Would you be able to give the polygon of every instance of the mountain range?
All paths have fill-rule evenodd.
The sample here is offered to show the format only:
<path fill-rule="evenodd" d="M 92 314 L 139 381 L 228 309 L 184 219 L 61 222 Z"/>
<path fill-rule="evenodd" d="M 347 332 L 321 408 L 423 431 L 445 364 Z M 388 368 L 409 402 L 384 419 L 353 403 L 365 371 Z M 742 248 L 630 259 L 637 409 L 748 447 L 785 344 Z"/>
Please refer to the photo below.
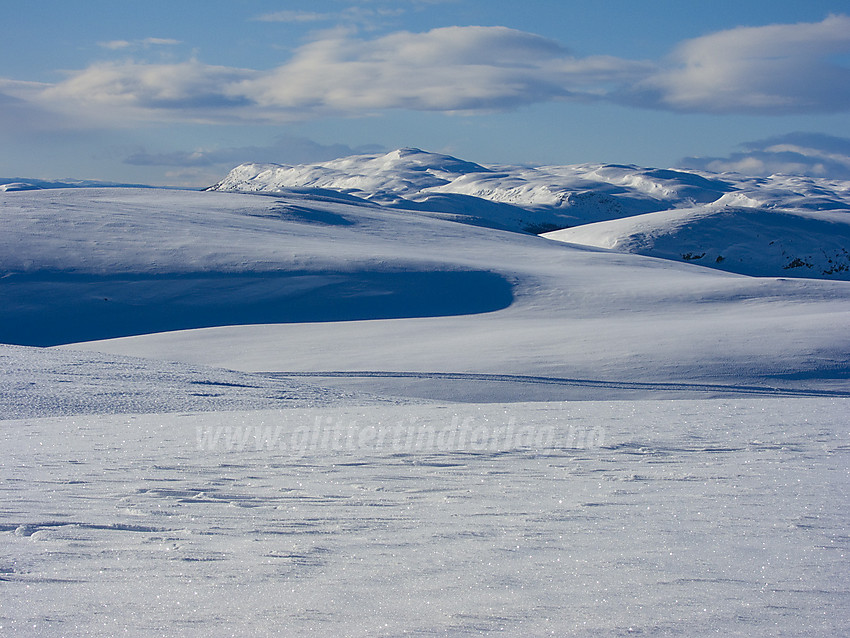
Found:
<path fill-rule="evenodd" d="M 485 166 L 446 155 L 406 147 L 386 154 L 359 155 L 310 165 L 242 164 L 208 190 L 267 194 L 320 189 L 377 204 L 443 219 L 497 229 L 544 235 L 551 239 L 688 262 L 743 274 L 850 279 L 850 182 L 788 175 L 754 178 L 732 173 L 715 174 L 699 171 L 644 168 L 629 165 L 587 164 L 564 166 Z"/>

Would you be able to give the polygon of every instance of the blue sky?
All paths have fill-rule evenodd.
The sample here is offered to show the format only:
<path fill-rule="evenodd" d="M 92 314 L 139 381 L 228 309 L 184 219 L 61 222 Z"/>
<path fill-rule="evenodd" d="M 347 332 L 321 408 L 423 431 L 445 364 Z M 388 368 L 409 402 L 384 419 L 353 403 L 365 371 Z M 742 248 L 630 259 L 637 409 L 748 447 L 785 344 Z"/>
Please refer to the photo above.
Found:
<path fill-rule="evenodd" d="M 754 174 L 784 171 L 850 179 L 850 11 L 845 2 L 748 0 L 700 2 L 436 0 L 315 0 L 305 3 L 264 0 L 99 1 L 31 0 L 23 11 L 7 12 L 0 48 L 0 176 L 95 179 L 196 187 L 214 182 L 243 161 L 298 163 L 412 145 L 482 163 L 561 164 L 599 162 L 737 170 Z"/>

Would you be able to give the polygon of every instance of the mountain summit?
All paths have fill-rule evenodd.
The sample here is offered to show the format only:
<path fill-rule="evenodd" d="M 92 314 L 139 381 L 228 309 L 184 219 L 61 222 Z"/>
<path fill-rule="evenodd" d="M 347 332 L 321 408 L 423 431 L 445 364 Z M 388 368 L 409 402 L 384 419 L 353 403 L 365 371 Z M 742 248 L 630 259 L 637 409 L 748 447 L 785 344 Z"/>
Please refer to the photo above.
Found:
<path fill-rule="evenodd" d="M 850 193 L 850 182 L 784 175 L 753 179 L 738 174 L 651 168 L 611 164 L 585 164 L 562 166 L 481 165 L 450 156 L 404 147 L 385 154 L 358 155 L 310 165 L 242 164 L 209 190 L 272 194 L 303 190 L 333 191 L 373 203 L 473 225 L 532 234 L 547 233 L 549 239 L 678 260 L 744 274 L 850 279 Z"/>

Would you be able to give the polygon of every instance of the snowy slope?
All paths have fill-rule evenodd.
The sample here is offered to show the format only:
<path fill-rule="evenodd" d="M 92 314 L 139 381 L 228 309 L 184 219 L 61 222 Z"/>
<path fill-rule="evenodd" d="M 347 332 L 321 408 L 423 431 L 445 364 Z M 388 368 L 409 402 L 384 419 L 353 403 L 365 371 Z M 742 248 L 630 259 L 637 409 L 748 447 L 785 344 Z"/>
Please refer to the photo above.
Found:
<path fill-rule="evenodd" d="M 149 188 L 143 185 L 108 182 L 97 180 L 74 180 L 70 179 L 61 181 L 26 178 L 17 177 L 13 178 L 6 178 L 0 177 L 0 192 L 65 188 L 83 188 L 106 187 L 126 187 Z"/>
<path fill-rule="evenodd" d="M 0 239 L 4 304 L 0 311 L 0 341 L 34 346 L 141 335 L 84 347 L 131 356 L 146 356 L 255 372 L 313 374 L 337 388 L 383 388 L 402 395 L 473 400 L 587 398 L 613 396 L 711 395 L 754 391 L 747 388 L 830 389 L 846 383 L 850 343 L 847 333 L 850 291 L 846 282 L 754 279 L 636 255 L 618 255 L 526 235 L 464 225 L 394 209 L 302 194 L 267 197 L 222 193 L 104 189 L 6 193 L 3 198 L 6 232 Z"/>
<path fill-rule="evenodd" d="M 652 213 L 621 219 L 594 223 L 547 233 L 542 236 L 555 240 L 694 263 L 733 272 L 757 276 L 774 276 L 779 275 L 850 280 L 850 211 L 824 212 L 725 206 L 722 201 L 712 205 Z"/>
<path fill-rule="evenodd" d="M 847 635 L 848 468 L 847 413 L 850 391 L 850 282 L 742 276 L 682 263 L 473 226 L 324 190 L 266 196 L 136 189 L 71 189 L 0 193 L 0 342 L 69 344 L 58 348 L 0 346 L 0 634 L 17 636 L 404 635 L 747 635 Z"/>
<path fill-rule="evenodd" d="M 370 206 L 356 206 L 315 195 L 274 198 L 184 191 L 101 189 L 78 189 L 7 193 L 3 201 L 5 233 L 0 238 L 0 270 L 5 304 L 0 309 L 0 342 L 40 345 L 207 326 L 288 321 L 322 321 L 444 315 L 491 311 L 511 304 L 511 284 L 487 264 L 482 267 L 459 251 L 440 248 L 446 227 L 456 247 L 465 241 L 463 227 Z"/>

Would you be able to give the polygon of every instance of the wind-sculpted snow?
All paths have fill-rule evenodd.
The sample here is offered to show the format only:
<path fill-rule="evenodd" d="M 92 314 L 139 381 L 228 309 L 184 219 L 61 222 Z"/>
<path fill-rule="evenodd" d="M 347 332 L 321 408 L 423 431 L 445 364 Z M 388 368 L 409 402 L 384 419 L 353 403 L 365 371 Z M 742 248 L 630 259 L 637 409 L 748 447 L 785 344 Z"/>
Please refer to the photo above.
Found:
<path fill-rule="evenodd" d="M 338 406 L 347 403 L 385 402 L 364 393 L 340 392 L 292 379 L 284 380 L 266 375 L 253 375 L 221 369 L 111 355 L 7 345 L 0 344 L 0 420 L 100 414 L 198 412 Z"/>
<path fill-rule="evenodd" d="M 0 342 L 42 346 L 164 331 L 239 324 L 342 321 L 453 315 L 494 311 L 509 306 L 513 298 L 511 282 L 491 266 L 477 267 L 453 249 L 431 251 L 428 245 L 436 242 L 433 220 L 404 220 L 404 227 L 392 228 L 396 214 L 367 205 L 356 206 L 322 194 L 268 198 L 185 192 L 106 189 L 9 193 L 4 203 L 4 235 L 0 237 L 3 303 L 0 309 Z M 422 237 L 409 245 L 398 239 L 398 232 Z"/>
<path fill-rule="evenodd" d="M 809 636 L 829 638 L 848 635 L 848 572 L 847 399 L 738 399 L 707 401 L 621 401 L 487 405 L 373 406 L 186 414 L 117 415 L 0 421 L 3 471 L 0 483 L 0 627 L 8 636 L 309 636 L 468 636 L 493 633 L 515 636 Z"/>

